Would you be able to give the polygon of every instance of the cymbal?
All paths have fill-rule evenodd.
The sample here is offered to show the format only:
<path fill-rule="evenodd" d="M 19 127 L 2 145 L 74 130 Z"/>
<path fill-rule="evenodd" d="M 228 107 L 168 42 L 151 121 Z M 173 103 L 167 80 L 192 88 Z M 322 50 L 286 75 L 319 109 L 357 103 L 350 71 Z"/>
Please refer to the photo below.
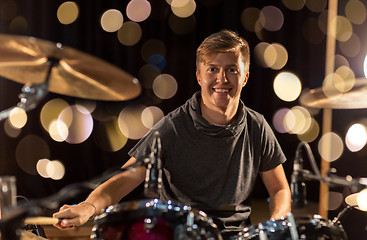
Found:
<path fill-rule="evenodd" d="M 302 93 L 299 99 L 300 103 L 305 106 L 316 108 L 346 109 L 354 109 L 367 108 L 367 80 L 362 78 L 357 79 L 353 88 L 349 91 L 345 93 L 341 93 L 333 97 L 327 97 L 324 93 L 322 88 L 311 89 L 306 92 Z"/>
<path fill-rule="evenodd" d="M 47 76 L 50 65 L 49 60 L 55 59 L 59 62 L 52 66 L 49 82 L 48 91 L 63 95 L 88 99 L 112 101 L 121 101 L 133 99 L 141 93 L 141 86 L 138 80 L 129 74 L 115 66 L 105 61 L 75 49 L 32 37 L 10 35 L 4 34 L 0 34 L 0 76 L 16 82 L 29 85 L 34 84 L 40 84 L 44 82 Z"/>
<path fill-rule="evenodd" d="M 345 198 L 345 202 L 350 206 L 362 211 L 365 211 L 363 210 L 358 206 L 357 199 L 359 193 L 355 193 L 350 195 L 349 195 Z"/>

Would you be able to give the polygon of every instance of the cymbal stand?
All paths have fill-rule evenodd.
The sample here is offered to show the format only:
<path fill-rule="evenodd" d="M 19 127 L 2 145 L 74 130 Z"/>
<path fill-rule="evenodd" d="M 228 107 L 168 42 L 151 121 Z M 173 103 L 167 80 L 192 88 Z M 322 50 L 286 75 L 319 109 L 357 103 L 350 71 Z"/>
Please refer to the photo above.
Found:
<path fill-rule="evenodd" d="M 12 110 L 17 107 L 24 109 L 25 111 L 29 111 L 32 110 L 37 107 L 38 103 L 48 94 L 48 88 L 51 72 L 53 67 L 58 65 L 59 63 L 59 59 L 53 58 L 49 57 L 51 58 L 48 58 L 48 62 L 49 66 L 45 81 L 43 83 L 37 84 L 26 84 L 22 87 L 22 91 L 19 95 L 20 102 L 14 107 L 4 110 L 0 112 L 0 121 L 4 119 L 8 118 Z"/>

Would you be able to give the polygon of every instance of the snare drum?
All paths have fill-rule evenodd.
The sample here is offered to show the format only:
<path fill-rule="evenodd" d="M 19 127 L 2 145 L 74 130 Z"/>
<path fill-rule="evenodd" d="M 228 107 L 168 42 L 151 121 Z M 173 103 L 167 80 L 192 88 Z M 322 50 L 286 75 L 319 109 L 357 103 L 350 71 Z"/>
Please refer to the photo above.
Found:
<path fill-rule="evenodd" d="M 322 219 L 320 216 L 316 215 L 312 218 L 306 217 L 298 217 L 294 218 L 294 220 L 296 227 L 291 222 L 288 218 L 284 220 L 271 220 L 261 223 L 257 225 L 244 228 L 234 239 L 237 240 L 288 240 L 296 239 L 319 240 L 346 240 L 347 238 L 346 234 L 343 228 L 339 222 L 335 223 L 329 220 Z"/>
<path fill-rule="evenodd" d="M 144 200 L 127 202 L 112 206 L 106 209 L 105 212 L 95 218 L 95 225 L 92 230 L 91 239 L 106 240 L 179 240 L 185 239 L 190 240 L 202 239 L 221 240 L 222 238 L 216 226 L 211 219 L 204 212 L 190 208 L 192 207 L 168 201 L 162 201 L 155 198 L 150 200 Z"/>

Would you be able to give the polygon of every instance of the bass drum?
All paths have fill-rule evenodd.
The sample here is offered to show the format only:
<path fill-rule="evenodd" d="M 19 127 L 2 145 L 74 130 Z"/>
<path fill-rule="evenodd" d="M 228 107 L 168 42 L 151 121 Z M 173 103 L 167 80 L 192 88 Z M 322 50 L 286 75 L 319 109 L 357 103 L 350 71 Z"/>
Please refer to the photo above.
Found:
<path fill-rule="evenodd" d="M 149 200 L 131 201 L 111 206 L 95 218 L 95 225 L 92 230 L 91 239 L 106 240 L 192 240 L 202 239 L 209 240 L 223 240 L 216 226 L 211 219 L 203 212 L 192 208 L 188 206 L 168 201 L 164 201 L 156 199 Z"/>
<path fill-rule="evenodd" d="M 319 215 L 314 215 L 313 218 L 305 217 L 298 217 L 290 219 L 288 218 L 284 220 L 271 220 L 261 223 L 257 225 L 244 228 L 237 236 L 232 239 L 239 240 L 291 240 L 296 239 L 319 240 L 347 240 L 346 234 L 341 224 L 338 222 L 335 223 L 329 220 L 322 219 Z"/>

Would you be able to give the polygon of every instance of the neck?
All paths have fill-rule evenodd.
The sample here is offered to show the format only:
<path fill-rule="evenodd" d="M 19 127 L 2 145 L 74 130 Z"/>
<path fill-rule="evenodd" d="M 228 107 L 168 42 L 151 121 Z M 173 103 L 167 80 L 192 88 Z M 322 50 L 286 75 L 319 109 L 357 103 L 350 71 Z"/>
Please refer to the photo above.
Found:
<path fill-rule="evenodd" d="M 218 107 L 213 109 L 214 108 L 208 108 L 202 100 L 201 102 L 201 112 L 204 119 L 213 124 L 220 125 L 226 125 L 230 123 L 234 118 L 237 112 L 238 104 L 234 107 L 230 107 L 222 108 Z"/>

